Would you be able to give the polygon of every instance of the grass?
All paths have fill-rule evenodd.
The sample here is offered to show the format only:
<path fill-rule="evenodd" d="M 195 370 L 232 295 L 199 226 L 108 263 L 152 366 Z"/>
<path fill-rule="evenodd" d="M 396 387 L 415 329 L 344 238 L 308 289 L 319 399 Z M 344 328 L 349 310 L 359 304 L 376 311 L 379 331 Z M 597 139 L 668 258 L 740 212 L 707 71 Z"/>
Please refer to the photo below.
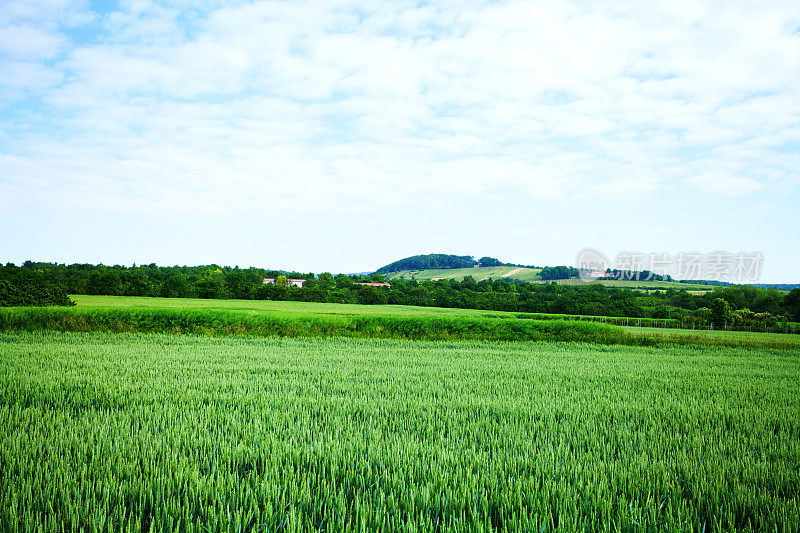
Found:
<path fill-rule="evenodd" d="M 681 344 L 711 344 L 748 347 L 764 347 L 768 346 L 777 347 L 782 346 L 791 350 L 795 350 L 800 354 L 800 335 L 796 334 L 774 333 L 735 331 L 673 329 L 667 328 L 636 327 L 624 327 L 630 334 L 647 336 L 656 335 L 668 341 L 672 340 Z"/>
<path fill-rule="evenodd" d="M 657 328 L 629 328 L 575 316 L 404 306 L 375 306 L 297 302 L 145 298 L 110 296 L 73 296 L 79 306 L 70 308 L 0 308 L 0 331 L 34 331 L 38 330 L 124 332 L 298 337 L 309 336 L 336 337 L 395 338 L 423 340 L 569 341 L 639 346 L 664 344 L 760 347 L 800 351 L 800 335 L 735 332 L 711 332 Z"/>
<path fill-rule="evenodd" d="M 0 487 L 0 531 L 556 531 L 798 531 L 800 518 L 800 359 L 794 354 L 766 350 L 674 347 L 629 347 L 555 343 L 425 342 L 377 339 L 253 338 L 46 332 L 0 334 Z"/>
<path fill-rule="evenodd" d="M 158 308 L 220 310 L 243 310 L 257 314 L 296 315 L 364 315 L 401 316 L 434 316 L 459 317 L 514 317 L 516 313 L 497 311 L 394 305 L 366 305 L 286 301 L 243 300 L 190 299 L 87 295 L 70 295 L 79 307 L 124 308 Z"/>
<path fill-rule="evenodd" d="M 343 337 L 398 338 L 417 340 L 472 339 L 476 340 L 577 341 L 611 344 L 652 344 L 654 340 L 644 336 L 632 336 L 621 327 L 597 323 L 559 320 L 530 320 L 514 318 L 486 318 L 462 316 L 410 315 L 295 313 L 268 312 L 262 313 L 240 309 L 129 307 L 90 307 L 0 308 L 0 331 L 39 331 L 46 330 L 92 332 L 121 332 L 294 337 Z"/>

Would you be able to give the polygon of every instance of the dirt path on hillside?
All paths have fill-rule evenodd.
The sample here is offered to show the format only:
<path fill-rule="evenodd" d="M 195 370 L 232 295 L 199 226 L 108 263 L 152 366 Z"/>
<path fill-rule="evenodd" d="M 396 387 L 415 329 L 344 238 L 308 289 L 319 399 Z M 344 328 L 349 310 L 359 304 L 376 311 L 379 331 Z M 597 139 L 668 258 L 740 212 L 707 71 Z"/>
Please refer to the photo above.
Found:
<path fill-rule="evenodd" d="M 502 275 L 501 277 L 508 277 L 513 275 L 525 269 L 522 268 L 517 268 L 507 273 Z"/>

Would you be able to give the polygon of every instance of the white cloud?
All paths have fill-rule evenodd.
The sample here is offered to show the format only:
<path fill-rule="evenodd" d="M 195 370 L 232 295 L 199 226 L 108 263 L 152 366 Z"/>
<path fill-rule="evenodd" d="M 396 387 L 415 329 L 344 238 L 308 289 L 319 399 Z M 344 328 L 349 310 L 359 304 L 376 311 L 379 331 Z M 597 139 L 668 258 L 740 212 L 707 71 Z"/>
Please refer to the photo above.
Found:
<path fill-rule="evenodd" d="M 692 186 L 700 191 L 717 195 L 734 196 L 739 196 L 751 194 L 761 189 L 764 186 L 757 180 L 750 178 L 733 175 L 727 175 L 720 173 L 710 173 L 708 174 L 699 174 L 692 177 L 689 181 Z"/>
<path fill-rule="evenodd" d="M 0 70 L 4 74 L 0 79 L 0 86 L 5 88 L 7 98 L 21 99 L 33 93 L 38 93 L 44 89 L 56 86 L 63 78 L 62 74 L 54 69 L 33 61 L 0 61 Z"/>
<path fill-rule="evenodd" d="M 62 36 L 28 25 L 15 25 L 13 26 L 0 27 L 0 55 L 11 56 L 21 59 L 30 59 L 49 58 L 58 53 L 65 44 Z"/>
<path fill-rule="evenodd" d="M 28 92 L 30 105 L 46 107 L 52 115 L 46 128 L 28 130 L 5 152 L 28 164 L 14 166 L 14 180 L 0 180 L 0 189 L 12 187 L 19 200 L 38 204 L 44 196 L 85 205 L 126 205 L 132 210 L 196 209 L 200 212 L 273 212 L 375 210 L 409 205 L 434 195 L 476 198 L 522 190 L 532 198 L 605 197 L 639 199 L 686 185 L 726 195 L 750 194 L 798 184 L 790 171 L 798 157 L 784 145 L 798 142 L 800 40 L 796 31 L 800 17 L 791 3 L 771 2 L 757 6 L 707 2 L 618 3 L 608 6 L 520 1 L 447 3 L 324 2 L 314 0 L 214 6 L 202 12 L 176 2 L 125 1 L 116 12 L 95 16 L 100 34 L 73 43 L 66 29 L 91 19 L 66 3 L 35 9 L 17 3 L 6 7 L 0 21 L 14 38 L 5 41 L 8 93 Z M 58 156 L 42 147 L 59 145 L 70 149 Z M 4 122 L 22 128 L 19 114 Z M 282 185 L 303 182 L 302 190 Z"/>

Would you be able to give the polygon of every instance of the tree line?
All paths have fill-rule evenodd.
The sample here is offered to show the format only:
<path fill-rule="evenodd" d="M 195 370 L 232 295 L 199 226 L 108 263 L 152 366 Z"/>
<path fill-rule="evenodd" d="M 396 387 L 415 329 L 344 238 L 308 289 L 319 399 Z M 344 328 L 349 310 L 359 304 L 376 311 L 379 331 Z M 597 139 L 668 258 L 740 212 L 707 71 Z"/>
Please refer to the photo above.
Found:
<path fill-rule="evenodd" d="M 384 274 L 409 270 L 452 269 L 479 267 L 512 266 L 521 266 L 519 265 L 511 265 L 503 262 L 496 258 L 485 256 L 478 259 L 468 255 L 462 256 L 447 254 L 427 254 L 408 257 L 394 262 L 380 268 L 375 272 L 378 274 Z"/>
<path fill-rule="evenodd" d="M 68 296 L 66 288 L 61 284 L 54 281 L 52 277 L 40 270 L 25 268 L 17 268 L 8 265 L 0 268 L 0 306 L 46 306 L 50 305 L 67 306 L 76 305 Z"/>
<path fill-rule="evenodd" d="M 721 286 L 701 295 L 671 288 L 662 291 L 650 292 L 604 286 L 600 284 L 560 285 L 553 283 L 528 283 L 505 278 L 477 281 L 472 277 L 431 281 L 393 280 L 390 288 L 363 286 L 358 283 L 386 281 L 379 273 L 368 275 L 318 274 L 213 265 L 161 267 L 154 264 L 135 266 L 40 263 L 27 261 L 21 266 L 9 264 L 0 267 L 0 306 L 21 305 L 69 305 L 68 294 L 83 294 L 185 298 L 280 300 L 338 303 L 411 305 L 537 313 L 644 318 L 673 319 L 729 327 L 746 327 L 800 320 L 800 288 L 786 294 L 774 288 L 762 288 L 746 285 Z M 264 278 L 277 278 L 282 275 L 307 280 L 302 288 L 263 283 Z"/>

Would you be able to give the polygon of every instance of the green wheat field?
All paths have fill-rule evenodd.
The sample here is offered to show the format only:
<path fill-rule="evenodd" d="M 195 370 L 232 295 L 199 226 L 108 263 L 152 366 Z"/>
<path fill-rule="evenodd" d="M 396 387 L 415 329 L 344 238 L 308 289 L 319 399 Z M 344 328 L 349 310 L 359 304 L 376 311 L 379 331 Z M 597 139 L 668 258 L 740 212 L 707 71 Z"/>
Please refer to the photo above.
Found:
<path fill-rule="evenodd" d="M 320 337 L 273 337 L 8 330 L 0 338 L 0 531 L 51 531 L 701 531 L 800 531 L 800 361 L 797 350 L 711 346 L 640 346 L 579 343 Z"/>

